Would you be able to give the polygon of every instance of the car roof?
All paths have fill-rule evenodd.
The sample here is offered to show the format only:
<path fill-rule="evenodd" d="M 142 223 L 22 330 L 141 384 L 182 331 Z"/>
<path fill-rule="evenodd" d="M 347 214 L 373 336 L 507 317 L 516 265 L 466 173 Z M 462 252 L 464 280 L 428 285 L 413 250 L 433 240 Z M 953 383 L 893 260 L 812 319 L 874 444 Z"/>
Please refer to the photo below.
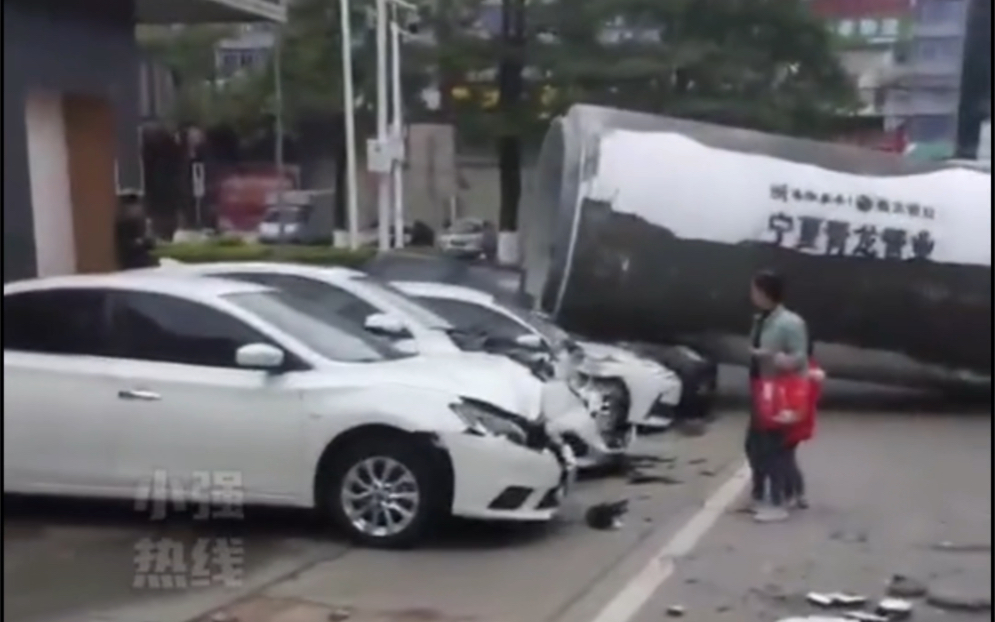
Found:
<path fill-rule="evenodd" d="M 192 298 L 215 298 L 233 294 L 266 292 L 272 289 L 261 285 L 217 278 L 192 278 L 188 275 L 152 275 L 145 271 L 136 271 L 94 275 L 71 275 L 39 278 L 14 282 L 4 286 L 4 295 L 33 291 L 76 288 L 95 289 L 124 289 L 169 294 Z"/>
<path fill-rule="evenodd" d="M 392 285 L 413 296 L 433 297 L 454 299 L 486 305 L 492 305 L 496 304 L 496 298 L 491 294 L 470 287 L 426 281 L 393 281 Z"/>
<path fill-rule="evenodd" d="M 306 276 L 318 279 L 347 280 L 367 276 L 364 272 L 353 269 L 335 266 L 318 266 L 285 262 L 215 262 L 192 264 L 176 263 L 151 269 L 157 273 L 168 273 L 173 270 L 198 274 L 212 273 L 221 274 L 226 272 L 253 273 L 273 273 Z"/>

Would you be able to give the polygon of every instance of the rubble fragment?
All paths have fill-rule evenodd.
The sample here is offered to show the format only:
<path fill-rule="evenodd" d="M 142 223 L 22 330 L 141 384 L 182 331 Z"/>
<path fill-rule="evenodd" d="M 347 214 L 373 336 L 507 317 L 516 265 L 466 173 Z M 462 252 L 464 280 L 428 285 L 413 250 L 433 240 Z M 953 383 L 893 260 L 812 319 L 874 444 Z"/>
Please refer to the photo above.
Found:
<path fill-rule="evenodd" d="M 888 598 L 879 602 L 875 610 L 877 614 L 885 617 L 890 621 L 904 620 L 910 617 L 913 611 L 913 606 L 911 602 L 905 600 L 892 598 Z"/>
<path fill-rule="evenodd" d="M 830 595 L 819 593 L 811 592 L 806 595 L 806 600 L 811 604 L 822 607 L 831 607 L 834 605 L 834 601 Z"/>
<path fill-rule="evenodd" d="M 620 529 L 623 525 L 623 517 L 628 512 L 629 506 L 629 499 L 624 499 L 619 501 L 613 502 L 601 503 L 590 506 L 585 513 L 585 521 L 589 527 L 593 529 L 607 531 Z"/>
<path fill-rule="evenodd" d="M 345 608 L 340 608 L 331 612 L 328 616 L 328 622 L 344 622 L 352 618 L 352 610 Z"/>
<path fill-rule="evenodd" d="M 875 613 L 871 613 L 863 611 L 854 611 L 843 614 L 847 619 L 856 622 L 890 622 L 889 618 Z"/>
<path fill-rule="evenodd" d="M 889 596 L 900 598 L 919 598 L 925 596 L 927 592 L 927 586 L 922 582 L 908 576 L 901 574 L 895 574 L 890 579 L 886 591 Z"/>
<path fill-rule="evenodd" d="M 634 485 L 640 485 L 656 483 L 656 484 L 673 485 L 683 483 L 678 479 L 668 475 L 648 473 L 637 470 L 632 470 L 628 476 L 628 483 Z"/>
<path fill-rule="evenodd" d="M 666 613 L 668 617 L 683 617 L 686 612 L 685 608 L 681 606 L 675 605 L 667 608 Z"/>

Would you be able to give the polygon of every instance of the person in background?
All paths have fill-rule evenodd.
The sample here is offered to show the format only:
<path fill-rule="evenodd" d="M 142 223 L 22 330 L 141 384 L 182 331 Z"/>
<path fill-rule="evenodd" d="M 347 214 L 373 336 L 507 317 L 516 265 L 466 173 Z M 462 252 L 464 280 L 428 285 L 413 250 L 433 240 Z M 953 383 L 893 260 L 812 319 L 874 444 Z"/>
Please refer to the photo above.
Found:
<path fill-rule="evenodd" d="M 118 215 L 115 224 L 115 245 L 118 267 L 124 270 L 148 267 L 158 264 L 152 252 L 155 246 L 154 240 L 150 233 L 149 223 L 145 213 L 144 206 L 140 196 L 132 192 L 121 197 Z"/>
<path fill-rule="evenodd" d="M 497 229 L 494 224 L 489 221 L 484 221 L 482 228 L 482 252 L 485 260 L 492 264 L 497 260 L 498 244 L 498 236 Z"/>
<path fill-rule="evenodd" d="M 772 271 L 762 271 L 753 278 L 751 286 L 751 300 L 758 312 L 753 329 L 751 359 L 751 380 L 775 377 L 784 374 L 807 374 L 808 337 L 805 321 L 784 306 L 785 282 L 782 276 Z M 786 428 L 767 429 L 761 426 L 756 412 L 752 412 L 747 437 L 747 453 L 754 475 L 751 500 L 757 522 L 778 522 L 789 518 L 787 499 L 790 465 L 790 448 Z"/>
<path fill-rule="evenodd" d="M 789 439 L 789 476 L 786 494 L 789 506 L 798 509 L 807 509 L 809 505 L 807 500 L 805 479 L 797 458 L 797 451 L 800 444 L 813 438 L 816 424 L 818 403 L 821 397 L 822 389 L 825 379 L 825 373 L 814 357 L 814 343 L 810 340 L 808 350 L 808 377 L 810 382 L 809 397 L 809 410 L 805 418 L 788 431 Z"/>

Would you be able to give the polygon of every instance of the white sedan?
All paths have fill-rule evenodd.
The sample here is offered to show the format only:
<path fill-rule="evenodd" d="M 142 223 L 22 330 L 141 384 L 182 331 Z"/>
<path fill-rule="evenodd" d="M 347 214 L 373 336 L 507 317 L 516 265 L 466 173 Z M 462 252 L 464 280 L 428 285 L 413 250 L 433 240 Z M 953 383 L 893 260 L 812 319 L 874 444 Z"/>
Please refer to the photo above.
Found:
<path fill-rule="evenodd" d="M 547 434 L 545 423 L 509 412 L 503 388 L 488 377 L 441 359 L 428 365 L 345 323 L 317 319 L 307 300 L 260 285 L 235 281 L 127 274 L 63 277 L 16 282 L 4 286 L 4 493 L 136 499 L 136 492 L 194 504 L 216 500 L 214 486 L 227 481 L 228 496 L 249 503 L 317 508 L 360 543 L 376 546 L 411 545 L 449 514 L 482 519 L 542 522 L 554 516 L 572 471 L 565 450 Z M 161 476 L 168 477 L 168 490 L 155 487 Z"/>
<path fill-rule="evenodd" d="M 588 381 L 588 387 L 600 394 L 603 407 L 603 428 L 629 432 L 637 426 L 653 426 L 657 419 L 650 416 L 659 405 L 670 411 L 682 400 L 682 381 L 675 372 L 658 363 L 622 347 L 583 341 L 574 341 L 567 333 L 540 314 L 500 302 L 491 294 L 467 287 L 429 282 L 393 282 L 396 287 L 426 304 L 457 327 L 466 330 L 481 330 L 500 337 L 509 343 L 528 344 L 530 338 L 539 351 L 547 353 L 557 361 L 556 368 L 561 376 L 577 372 Z"/>
<path fill-rule="evenodd" d="M 260 262 L 233 262 L 205 264 L 173 264 L 150 271 L 171 274 L 181 273 L 249 281 L 284 290 L 311 301 L 329 317 L 339 316 L 366 328 L 369 332 L 386 338 L 399 349 L 434 359 L 447 358 L 451 364 L 474 370 L 504 386 L 506 398 L 516 400 L 518 414 L 531 417 L 544 414 L 552 432 L 568 439 L 581 467 L 589 467 L 615 457 L 628 447 L 632 436 L 600 424 L 590 408 L 565 381 L 550 378 L 507 356 L 480 351 L 471 339 L 467 340 L 454 325 L 418 301 L 390 285 L 359 271 L 338 267 L 323 267 L 286 263 Z"/>

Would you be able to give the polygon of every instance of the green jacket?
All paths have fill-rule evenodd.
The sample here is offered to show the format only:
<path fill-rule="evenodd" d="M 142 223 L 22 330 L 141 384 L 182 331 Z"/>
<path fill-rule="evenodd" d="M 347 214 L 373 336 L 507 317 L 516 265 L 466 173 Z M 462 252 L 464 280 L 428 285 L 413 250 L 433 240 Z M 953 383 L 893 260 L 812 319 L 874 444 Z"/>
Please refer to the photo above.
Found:
<path fill-rule="evenodd" d="M 759 347 L 766 355 L 759 357 L 759 368 L 761 377 L 771 377 L 781 373 L 794 371 L 803 372 L 808 369 L 808 337 L 806 324 L 800 316 L 784 307 L 780 306 L 771 312 L 761 329 L 759 323 L 760 315 L 755 316 L 751 337 L 751 343 L 756 343 L 756 331 L 760 329 Z M 787 354 L 792 359 L 788 368 L 777 368 L 772 357 L 777 353 Z"/>

